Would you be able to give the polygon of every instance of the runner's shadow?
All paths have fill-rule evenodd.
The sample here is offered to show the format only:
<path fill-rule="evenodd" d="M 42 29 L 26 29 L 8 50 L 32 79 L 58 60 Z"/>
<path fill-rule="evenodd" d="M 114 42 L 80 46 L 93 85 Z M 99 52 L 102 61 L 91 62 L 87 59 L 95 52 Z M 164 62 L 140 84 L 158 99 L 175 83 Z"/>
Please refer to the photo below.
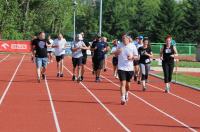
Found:
<path fill-rule="evenodd" d="M 188 128 L 184 126 L 176 126 L 172 125 L 174 126 L 170 125 L 164 125 L 150 124 L 137 124 L 135 125 L 142 126 L 155 127 L 164 127 L 177 128 Z M 200 127 L 193 127 L 195 126 L 191 127 L 191 128 L 196 129 L 200 129 Z"/>
<path fill-rule="evenodd" d="M 11 82 L 15 83 L 25 83 L 23 82 L 30 83 L 37 83 L 37 80 L 30 79 L 28 80 L 17 81 L 15 80 Z M 4 82 L 9 83 L 11 81 L 9 80 L 0 80 L 0 82 Z"/>
<path fill-rule="evenodd" d="M 117 89 L 97 89 L 95 88 L 90 90 L 99 91 L 115 91 L 119 92 L 121 90 Z"/>
<path fill-rule="evenodd" d="M 146 89 L 148 90 L 145 91 L 141 90 L 137 90 L 133 89 L 135 90 L 130 90 L 130 92 L 143 93 L 147 93 L 145 92 L 150 93 L 163 93 L 163 91 L 154 91 Z"/>
<path fill-rule="evenodd" d="M 84 101 L 76 100 L 78 101 L 74 100 L 53 100 L 53 102 L 62 103 L 72 103 L 85 104 L 100 104 L 98 102 L 94 101 Z M 102 102 L 103 104 L 112 105 L 121 105 L 119 103 L 111 102 Z M 49 100 L 38 100 L 40 101 L 49 102 Z"/>

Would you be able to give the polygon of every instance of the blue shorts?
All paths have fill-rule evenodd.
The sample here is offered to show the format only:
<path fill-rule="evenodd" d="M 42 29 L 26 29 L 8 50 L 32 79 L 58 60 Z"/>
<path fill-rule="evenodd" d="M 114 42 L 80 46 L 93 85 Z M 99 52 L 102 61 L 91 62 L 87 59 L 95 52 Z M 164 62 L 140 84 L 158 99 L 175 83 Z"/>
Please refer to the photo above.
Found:
<path fill-rule="evenodd" d="M 37 58 L 36 56 L 36 67 L 38 68 L 45 67 L 46 68 L 47 67 L 48 59 L 49 58 L 44 57 L 46 58 Z"/>

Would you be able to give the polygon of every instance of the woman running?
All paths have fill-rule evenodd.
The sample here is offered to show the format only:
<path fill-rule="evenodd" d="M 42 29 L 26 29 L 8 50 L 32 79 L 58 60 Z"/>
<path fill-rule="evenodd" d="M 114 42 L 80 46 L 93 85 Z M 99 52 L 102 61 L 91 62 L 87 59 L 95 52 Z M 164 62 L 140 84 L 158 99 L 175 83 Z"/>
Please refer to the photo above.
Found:
<path fill-rule="evenodd" d="M 172 79 L 172 77 L 174 66 L 174 60 L 177 56 L 178 58 L 178 53 L 176 47 L 172 45 L 171 44 L 172 38 L 171 36 L 167 36 L 165 40 L 166 42 L 167 43 L 163 45 L 163 47 L 160 52 L 160 58 L 162 61 L 162 66 L 164 74 L 164 81 L 166 86 L 165 87 L 165 92 L 168 93 L 170 92 L 170 83 Z"/>
<path fill-rule="evenodd" d="M 146 37 L 143 41 L 143 46 L 138 49 L 139 59 L 140 57 L 139 62 L 141 74 L 141 79 L 142 83 L 143 91 L 146 91 L 147 87 L 146 88 L 146 83 L 148 79 L 148 76 L 150 68 L 151 59 L 153 56 L 152 50 L 151 49 L 149 40 Z"/>

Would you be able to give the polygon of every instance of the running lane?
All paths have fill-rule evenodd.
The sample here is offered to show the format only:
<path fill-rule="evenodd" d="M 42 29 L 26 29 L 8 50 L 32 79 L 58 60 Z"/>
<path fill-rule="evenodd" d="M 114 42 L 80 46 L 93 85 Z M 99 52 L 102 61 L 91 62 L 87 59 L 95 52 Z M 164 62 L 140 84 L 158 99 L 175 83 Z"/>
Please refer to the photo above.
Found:
<path fill-rule="evenodd" d="M 0 107 L 0 131 L 5 132 L 11 132 L 15 131 L 16 132 L 55 132 L 56 130 L 52 114 L 52 112 L 49 101 L 45 101 L 43 100 L 48 100 L 48 97 L 44 82 L 40 83 L 36 83 L 35 65 L 31 62 L 30 61 L 30 57 L 26 56 L 23 61 L 15 77 L 5 98 Z M 11 64 L 7 66 L 11 68 L 15 67 L 14 63 Z M 19 61 L 18 59 L 21 57 L 17 57 L 16 60 Z"/>

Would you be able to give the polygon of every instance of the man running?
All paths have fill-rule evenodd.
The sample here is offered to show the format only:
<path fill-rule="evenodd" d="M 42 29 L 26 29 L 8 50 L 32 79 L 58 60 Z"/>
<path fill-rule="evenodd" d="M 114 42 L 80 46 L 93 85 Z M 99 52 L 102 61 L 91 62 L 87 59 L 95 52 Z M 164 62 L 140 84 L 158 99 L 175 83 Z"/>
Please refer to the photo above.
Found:
<path fill-rule="evenodd" d="M 136 46 L 130 43 L 129 35 L 128 37 L 125 33 L 125 35 L 122 35 L 122 43 L 118 45 L 117 50 L 115 53 L 117 56 L 118 54 L 118 73 L 120 82 L 121 100 L 121 105 L 125 105 L 128 100 L 128 91 L 129 93 L 130 84 L 132 77 L 134 74 L 133 64 L 133 60 L 137 58 L 138 56 L 138 52 Z"/>
<path fill-rule="evenodd" d="M 101 41 L 101 37 L 98 37 L 98 41 L 97 43 L 93 43 L 92 47 L 91 48 L 92 51 L 94 51 L 93 59 L 94 69 L 96 77 L 96 80 L 94 81 L 99 82 L 101 81 L 100 77 L 101 71 L 103 68 L 103 62 L 105 58 L 105 53 L 106 53 L 108 48 L 107 44 Z"/>
<path fill-rule="evenodd" d="M 83 57 L 82 50 L 86 50 L 89 48 L 87 47 L 86 47 L 85 43 L 82 41 L 83 39 L 81 34 L 78 34 L 76 37 L 75 43 L 74 41 L 71 48 L 72 52 L 72 56 L 73 70 L 73 75 L 72 79 L 74 82 L 77 78 L 77 83 L 78 82 L 82 81 L 81 76 L 82 63 Z M 77 73 L 76 75 L 76 71 L 77 69 Z M 77 74 L 77 77 L 76 76 Z"/>
<path fill-rule="evenodd" d="M 60 34 L 62 33 L 58 34 L 58 38 L 54 40 L 54 44 L 53 45 L 55 48 L 55 53 L 57 64 L 57 77 L 64 77 L 63 71 L 64 63 L 63 65 L 64 61 L 65 51 L 67 43 L 67 42 L 64 38 L 62 34 Z"/>
<path fill-rule="evenodd" d="M 47 48 L 49 43 L 50 45 L 50 42 L 49 41 L 45 39 L 45 34 L 44 32 L 40 32 L 38 38 L 33 41 L 33 45 L 34 53 L 33 51 L 35 58 L 36 56 L 36 60 L 37 74 L 37 79 L 39 84 L 41 80 L 41 76 L 42 74 L 42 79 L 45 79 L 46 77 L 45 73 L 48 61 L 47 54 Z"/>

